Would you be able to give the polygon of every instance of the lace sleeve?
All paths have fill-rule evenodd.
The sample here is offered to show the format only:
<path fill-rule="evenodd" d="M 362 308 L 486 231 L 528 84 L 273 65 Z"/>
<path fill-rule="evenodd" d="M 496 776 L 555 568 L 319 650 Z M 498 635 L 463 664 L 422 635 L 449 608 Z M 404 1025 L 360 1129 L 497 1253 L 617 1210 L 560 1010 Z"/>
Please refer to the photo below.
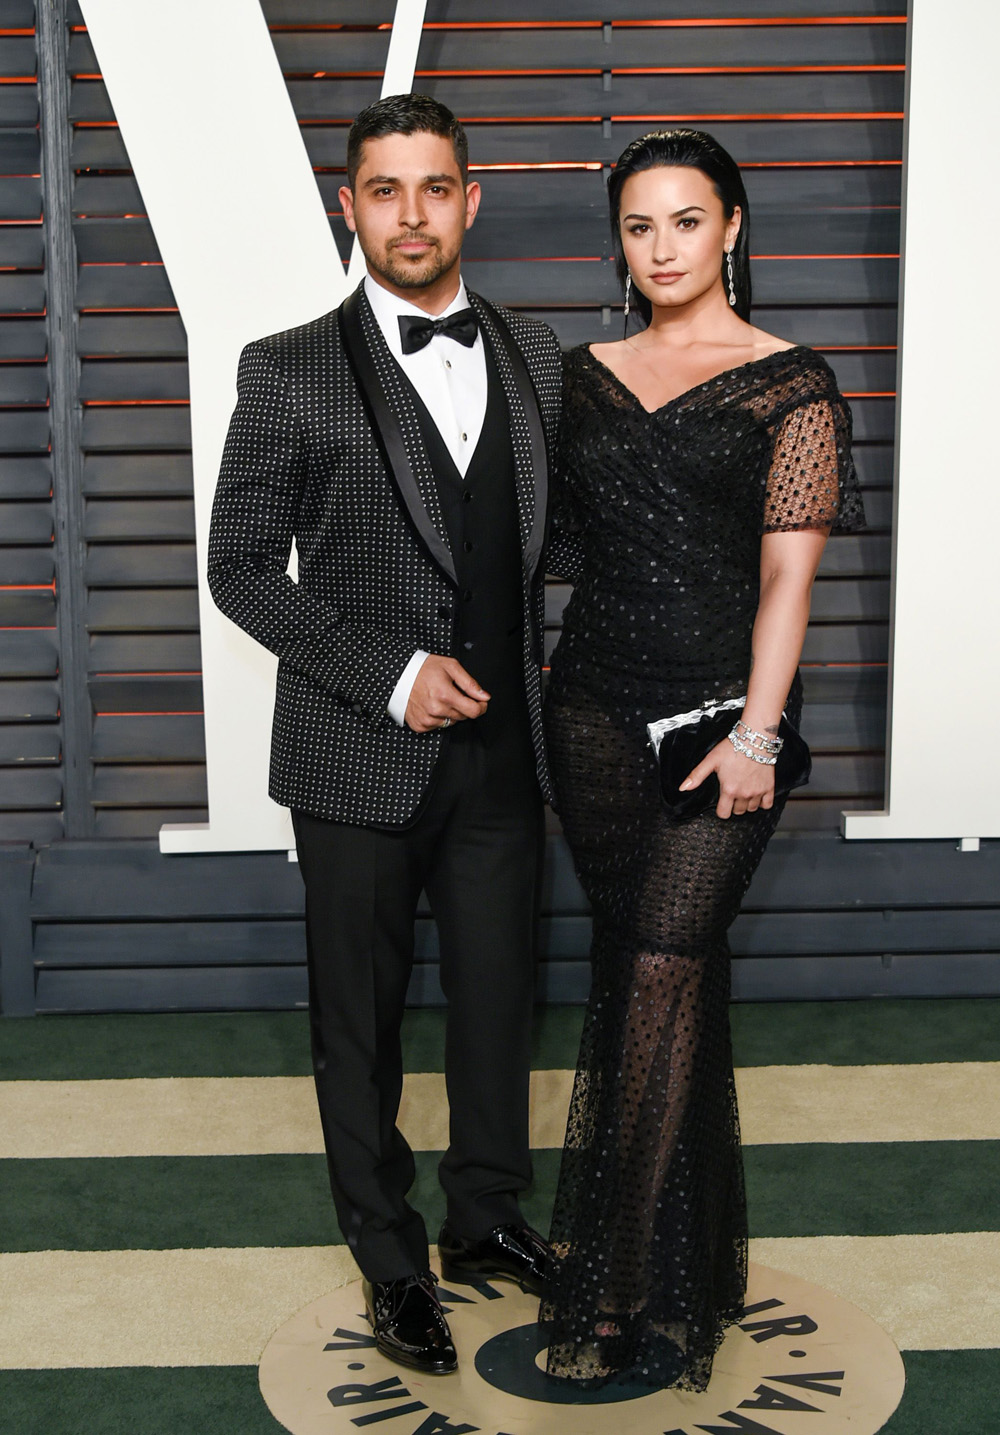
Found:
<path fill-rule="evenodd" d="M 864 507 L 851 451 L 851 413 L 846 401 L 839 396 L 814 396 L 787 411 L 775 430 L 771 460 L 766 483 L 762 527 L 762 533 L 831 527 L 839 531 L 855 531 L 865 526 Z"/>

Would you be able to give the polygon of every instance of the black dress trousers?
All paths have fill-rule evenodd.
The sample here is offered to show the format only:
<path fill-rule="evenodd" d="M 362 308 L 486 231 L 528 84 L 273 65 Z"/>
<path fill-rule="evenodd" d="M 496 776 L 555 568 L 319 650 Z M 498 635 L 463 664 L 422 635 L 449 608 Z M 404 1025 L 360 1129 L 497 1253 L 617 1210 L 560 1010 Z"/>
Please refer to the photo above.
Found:
<path fill-rule="evenodd" d="M 424 1220 L 406 1199 L 415 1174 L 412 1152 L 396 1125 L 403 1078 L 400 1031 L 414 951 L 414 923 L 420 891 L 425 889 L 439 930 L 441 979 L 448 1005 L 445 1062 L 451 1137 L 439 1168 L 449 1219 L 460 1236 L 478 1240 L 499 1224 L 520 1218 L 517 1195 L 529 1184 L 528 1092 L 536 898 L 543 829 L 541 800 L 524 683 L 524 590 L 509 428 L 496 368 L 488 355 L 489 399 L 483 431 L 467 475 L 460 475 L 419 399 L 417 412 L 434 466 L 459 578 L 455 599 L 454 655 L 493 696 L 485 718 L 458 723 L 446 733 L 428 793 L 414 822 L 400 830 L 359 827 L 292 812 L 299 858 L 305 885 L 313 1063 L 333 1194 L 340 1227 L 363 1273 L 372 1280 L 391 1280 L 428 1267 Z"/>
<path fill-rule="evenodd" d="M 485 743 L 468 724 L 456 728 L 439 763 L 432 793 L 415 825 L 400 831 L 361 828 L 292 813 L 305 884 L 312 1048 L 315 1077 L 334 1199 L 341 1230 L 368 1279 L 388 1280 L 427 1268 L 427 1236 L 422 1218 L 405 1198 L 415 1176 L 412 1152 L 395 1124 L 403 1081 L 400 1029 L 413 958 L 415 913 L 420 893 L 425 888 L 439 929 L 441 982 L 448 1002 L 445 1063 L 451 1140 L 439 1168 L 450 1220 L 461 1235 L 479 1239 L 500 1223 L 518 1219 L 517 1194 L 529 1184 L 528 1087 L 534 972 L 534 911 L 542 828 L 541 800 L 526 734 L 523 761 L 506 762 L 508 743 Z"/>

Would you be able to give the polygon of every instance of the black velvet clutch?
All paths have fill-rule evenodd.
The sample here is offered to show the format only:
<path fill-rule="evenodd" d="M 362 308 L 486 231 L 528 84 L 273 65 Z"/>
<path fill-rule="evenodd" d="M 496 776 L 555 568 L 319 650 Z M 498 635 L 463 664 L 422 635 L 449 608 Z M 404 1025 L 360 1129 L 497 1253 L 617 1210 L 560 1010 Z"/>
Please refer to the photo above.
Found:
<path fill-rule="evenodd" d="M 696 788 L 681 793 L 680 785 L 688 775 L 730 732 L 745 703 L 745 698 L 737 698 L 661 720 L 646 726 L 658 760 L 662 804 L 671 822 L 681 822 L 693 818 L 718 801 L 720 784 L 714 773 Z M 811 755 L 807 744 L 783 714 L 777 733 L 783 744 L 774 767 L 776 797 L 808 783 L 811 772 Z"/>

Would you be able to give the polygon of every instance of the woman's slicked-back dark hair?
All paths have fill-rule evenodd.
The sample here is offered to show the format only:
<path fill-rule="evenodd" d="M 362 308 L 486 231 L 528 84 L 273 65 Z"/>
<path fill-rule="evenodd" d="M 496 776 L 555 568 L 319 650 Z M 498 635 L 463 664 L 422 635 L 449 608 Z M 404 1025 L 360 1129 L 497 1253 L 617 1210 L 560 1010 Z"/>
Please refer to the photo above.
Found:
<path fill-rule="evenodd" d="M 468 176 L 468 144 L 466 132 L 461 124 L 447 107 L 432 97 L 417 92 L 385 97 L 366 107 L 356 118 L 349 131 L 347 151 L 348 183 L 353 191 L 365 141 L 393 134 L 431 133 L 450 140 L 464 183 Z"/>
<path fill-rule="evenodd" d="M 722 204 L 726 219 L 731 218 L 737 206 L 741 211 L 741 225 L 732 256 L 736 298 L 735 311 L 743 320 L 749 320 L 751 299 L 749 207 L 740 168 L 724 148 L 709 134 L 699 130 L 677 129 L 649 133 L 631 142 L 622 153 L 608 180 L 612 237 L 618 278 L 624 289 L 628 271 L 621 238 L 619 220 L 622 188 L 630 175 L 655 168 L 674 166 L 700 169 L 711 182 Z M 651 320 L 651 302 L 632 284 L 630 304 L 639 310 L 647 324 Z M 724 256 L 722 266 L 723 281 L 728 291 L 727 264 Z"/>

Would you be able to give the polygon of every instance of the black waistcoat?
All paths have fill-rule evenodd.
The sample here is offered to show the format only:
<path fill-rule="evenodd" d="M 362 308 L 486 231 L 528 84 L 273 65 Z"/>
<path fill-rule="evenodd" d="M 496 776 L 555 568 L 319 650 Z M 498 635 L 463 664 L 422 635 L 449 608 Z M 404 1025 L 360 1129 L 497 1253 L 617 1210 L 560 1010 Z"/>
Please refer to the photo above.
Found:
<path fill-rule="evenodd" d="M 459 581 L 456 596 L 453 655 L 492 696 L 487 713 L 474 723 L 456 725 L 455 735 L 471 736 L 473 728 L 489 742 L 515 727 L 522 731 L 528 723 L 524 676 L 523 637 L 524 620 L 523 569 L 513 450 L 510 435 L 509 410 L 499 372 L 487 340 L 488 401 L 481 434 L 464 479 L 458 470 L 437 427 L 416 391 L 412 390 L 421 431 L 434 472 L 443 517 Z"/>

